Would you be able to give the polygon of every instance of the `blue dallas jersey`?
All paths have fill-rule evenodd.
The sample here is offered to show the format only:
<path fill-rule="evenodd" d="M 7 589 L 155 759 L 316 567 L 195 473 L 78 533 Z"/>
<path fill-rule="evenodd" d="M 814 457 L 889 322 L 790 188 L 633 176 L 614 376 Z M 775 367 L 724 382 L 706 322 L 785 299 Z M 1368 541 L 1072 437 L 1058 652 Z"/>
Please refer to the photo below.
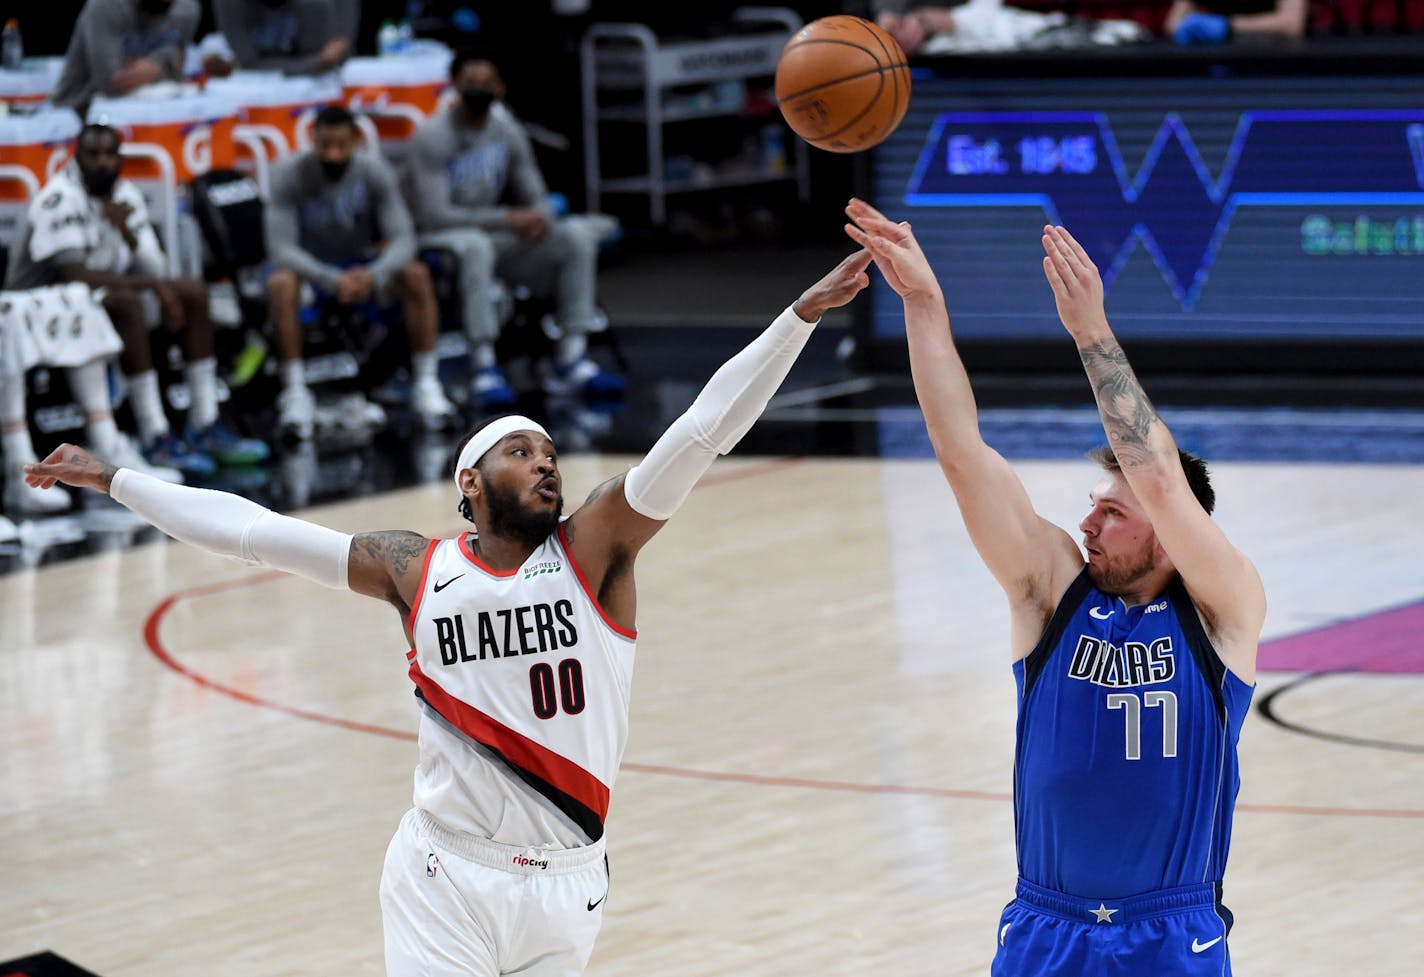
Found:
<path fill-rule="evenodd" d="M 1237 742 L 1253 691 L 1222 664 L 1180 579 L 1152 603 L 1131 608 L 1094 588 L 1085 568 L 1063 597 L 1037 647 L 1013 667 L 1019 693 L 1014 796 L 1019 876 L 1036 885 L 1081 897 L 1114 898 L 1223 880 L 1239 783 Z"/>

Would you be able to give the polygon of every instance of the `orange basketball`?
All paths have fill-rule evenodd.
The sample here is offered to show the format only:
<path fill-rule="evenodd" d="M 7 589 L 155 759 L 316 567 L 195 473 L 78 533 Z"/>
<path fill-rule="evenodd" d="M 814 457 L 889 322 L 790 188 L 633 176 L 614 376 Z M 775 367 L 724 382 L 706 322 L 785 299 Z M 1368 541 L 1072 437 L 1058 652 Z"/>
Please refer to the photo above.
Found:
<path fill-rule="evenodd" d="M 894 38 L 876 24 L 852 15 L 835 15 L 812 21 L 794 34 L 783 50 L 775 74 L 776 95 L 783 115 L 791 129 L 810 144 L 827 151 L 849 153 L 873 147 L 890 135 L 902 120 L 910 102 L 911 82 L 905 54 Z"/>

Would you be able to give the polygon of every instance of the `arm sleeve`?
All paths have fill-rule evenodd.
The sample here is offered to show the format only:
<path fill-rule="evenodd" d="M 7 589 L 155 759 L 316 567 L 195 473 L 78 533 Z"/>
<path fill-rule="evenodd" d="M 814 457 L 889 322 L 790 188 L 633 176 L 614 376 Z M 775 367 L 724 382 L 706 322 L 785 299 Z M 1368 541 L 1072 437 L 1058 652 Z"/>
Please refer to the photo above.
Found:
<path fill-rule="evenodd" d="M 352 536 L 316 524 L 278 514 L 239 496 L 217 491 L 174 485 L 129 469 L 120 469 L 111 481 L 110 496 L 173 538 L 249 565 L 266 567 L 292 573 L 327 587 L 342 589 L 348 588 L 348 565 Z"/>
<path fill-rule="evenodd" d="M 201 15 L 201 10 L 196 1 L 175 0 L 169 14 L 169 22 L 178 33 L 174 44 L 160 48 L 152 52 L 150 57 L 160 65 L 166 79 L 179 81 L 183 80 L 183 69 L 186 50 L 193 40 Z"/>
<path fill-rule="evenodd" d="M 134 262 L 144 274 L 157 278 L 168 278 L 166 257 L 155 229 L 150 219 L 142 194 L 135 189 L 131 194 L 125 194 L 124 199 L 133 209 L 127 222 L 129 229 L 135 238 L 137 246 L 134 252 Z"/>
<path fill-rule="evenodd" d="M 300 246 L 300 232 L 297 209 L 294 171 L 289 167 L 281 167 L 273 173 L 271 181 L 271 197 L 264 211 L 264 228 L 267 251 L 274 264 L 290 270 L 328 291 L 335 291 L 340 274 L 340 269 L 319 260 Z"/>
<path fill-rule="evenodd" d="M 511 141 L 511 158 L 510 181 L 513 198 L 523 206 L 539 208 L 552 216 L 548 201 L 547 186 L 537 165 L 530 140 L 522 126 L 515 121 L 512 126 Z"/>
<path fill-rule="evenodd" d="M 117 5 L 108 4 L 86 3 L 76 26 L 76 34 L 81 37 L 80 48 L 88 59 L 87 71 L 90 82 L 97 91 L 109 92 L 113 76 L 124 66 L 123 39 L 127 26 L 122 17 L 116 14 Z"/>
<path fill-rule="evenodd" d="M 725 364 L 712 377 L 686 412 L 671 424 L 640 463 L 624 479 L 624 494 L 631 508 L 650 519 L 666 520 L 677 510 L 716 457 L 731 450 L 756 421 L 785 378 L 816 325 L 801 320 L 789 307 L 761 334 Z"/>
<path fill-rule="evenodd" d="M 82 210 L 76 197 L 65 193 L 59 187 L 51 187 L 30 203 L 26 218 L 31 229 L 28 247 L 30 259 L 37 264 L 57 260 L 66 255 L 78 252 L 80 262 L 90 247 L 85 231 L 89 218 L 86 210 Z"/>
<path fill-rule="evenodd" d="M 370 264 L 370 272 L 378 288 L 383 290 L 399 270 L 415 258 L 416 242 L 413 222 L 401 196 L 391 169 L 374 155 L 369 155 L 366 161 L 370 164 L 371 181 L 378 194 L 378 222 L 387 244 L 380 256 Z"/>
<path fill-rule="evenodd" d="M 507 207 L 469 207 L 458 205 L 453 202 L 446 160 L 441 158 L 428 139 L 417 136 L 412 142 L 409 177 L 412 200 L 421 229 L 429 231 L 472 227 L 483 230 L 498 230 L 507 227 Z"/>

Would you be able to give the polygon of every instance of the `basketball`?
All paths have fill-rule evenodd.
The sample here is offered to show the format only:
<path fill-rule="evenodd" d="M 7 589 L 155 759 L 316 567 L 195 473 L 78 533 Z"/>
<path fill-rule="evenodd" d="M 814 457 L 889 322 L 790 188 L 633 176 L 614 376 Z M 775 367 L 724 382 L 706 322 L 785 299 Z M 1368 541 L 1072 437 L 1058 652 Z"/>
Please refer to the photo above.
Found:
<path fill-rule="evenodd" d="M 796 32 L 783 49 L 775 74 L 776 96 L 783 115 L 790 128 L 809 144 L 830 152 L 851 153 L 871 148 L 887 138 L 904 118 L 912 88 L 905 54 L 894 38 L 876 24 L 852 15 L 835 15 L 813 21 Z"/>

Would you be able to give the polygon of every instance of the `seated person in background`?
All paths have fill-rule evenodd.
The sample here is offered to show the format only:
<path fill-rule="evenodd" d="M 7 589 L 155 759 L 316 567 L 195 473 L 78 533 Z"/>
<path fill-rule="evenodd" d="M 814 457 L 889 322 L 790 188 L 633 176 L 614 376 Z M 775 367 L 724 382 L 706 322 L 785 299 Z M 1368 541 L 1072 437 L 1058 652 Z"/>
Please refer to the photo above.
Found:
<path fill-rule="evenodd" d="M 148 465 L 115 425 L 105 365 L 123 346 L 109 319 L 86 285 L 76 283 L 0 293 L 0 446 L 4 459 L 4 509 L 13 516 L 45 515 L 69 508 L 69 497 L 36 489 L 25 482 L 22 466 L 37 460 L 27 421 L 25 369 L 40 365 L 67 368 L 70 392 L 85 412 L 89 445 L 112 448 L 130 464 L 166 481 L 181 482 L 183 477 L 177 470 Z"/>
<path fill-rule="evenodd" d="M 1152 34 L 1137 21 L 1068 15 L 1060 10 L 1024 9 L 1000 0 L 972 0 L 952 6 L 919 6 L 900 11 L 900 0 L 880 0 L 877 23 L 895 38 L 907 55 L 933 56 L 946 54 L 1113 46 L 1150 40 Z"/>
<path fill-rule="evenodd" d="M 471 341 L 474 373 L 473 399 L 484 410 L 511 406 L 515 397 L 494 357 L 501 324 L 495 308 L 495 277 L 555 298 L 555 325 L 561 337 L 545 385 L 550 394 L 611 394 L 623 390 L 623 378 L 603 371 L 587 354 L 586 334 L 606 325 L 595 304 L 598 241 L 582 225 L 553 217 L 547 190 L 523 127 L 501 101 L 506 91 L 497 66 L 480 52 L 457 51 L 449 68 L 458 102 L 421 123 L 411 141 L 406 185 L 423 245 L 448 249 L 458 261 L 465 329 Z"/>
<path fill-rule="evenodd" d="M 214 0 L 214 14 L 217 27 L 231 46 L 238 68 L 249 70 L 282 71 L 289 75 L 318 74 L 334 70 L 351 54 L 350 44 L 338 25 L 334 0 Z"/>
<path fill-rule="evenodd" d="M 905 11 L 884 10 L 877 15 L 876 22 L 896 39 L 907 56 L 915 54 L 927 40 L 937 34 L 955 32 L 955 23 L 953 13 L 948 7 L 919 7 Z"/>
<path fill-rule="evenodd" d="M 145 457 L 153 464 L 172 467 L 194 475 L 210 475 L 219 464 L 252 464 L 265 460 L 269 452 L 264 442 L 238 437 L 218 416 L 216 370 L 206 288 L 202 282 L 165 278 L 167 262 L 148 215 L 142 194 L 132 182 L 121 178 L 121 136 L 106 125 L 89 124 L 77 136 L 74 159 L 45 185 L 26 210 L 9 264 L 6 288 L 24 289 L 73 281 L 93 287 L 124 345 L 119 361 L 128 377 L 130 397 Z M 164 326 L 179 336 L 191 400 L 183 439 L 171 432 L 153 363 L 148 331 L 153 311 Z"/>
<path fill-rule="evenodd" d="M 119 96 L 162 79 L 181 80 L 186 47 L 192 42 L 201 14 L 197 0 L 87 0 L 77 19 L 66 55 L 63 70 L 50 100 L 56 105 L 76 108 L 83 115 L 90 101 L 98 95 Z"/>
<path fill-rule="evenodd" d="M 277 399 L 281 434 L 305 440 L 313 434 L 315 402 L 305 380 L 299 312 L 303 279 L 342 305 L 357 307 L 401 298 L 412 354 L 412 406 L 427 427 L 447 428 L 457 417 L 440 384 L 434 347 L 438 326 L 438 308 L 429 269 L 415 257 L 415 232 L 392 171 L 376 152 L 356 152 L 360 135 L 353 115 L 341 106 L 327 106 L 316 115 L 312 148 L 281 159 L 271 170 L 270 199 L 265 211 L 267 250 L 274 267 L 267 281 L 284 389 Z"/>
<path fill-rule="evenodd" d="M 1212 45 L 1226 42 L 1236 35 L 1273 35 L 1297 40 L 1305 36 L 1308 10 L 1307 0 L 1179 0 L 1175 0 L 1166 17 L 1165 31 L 1176 43 L 1184 45 Z"/>

